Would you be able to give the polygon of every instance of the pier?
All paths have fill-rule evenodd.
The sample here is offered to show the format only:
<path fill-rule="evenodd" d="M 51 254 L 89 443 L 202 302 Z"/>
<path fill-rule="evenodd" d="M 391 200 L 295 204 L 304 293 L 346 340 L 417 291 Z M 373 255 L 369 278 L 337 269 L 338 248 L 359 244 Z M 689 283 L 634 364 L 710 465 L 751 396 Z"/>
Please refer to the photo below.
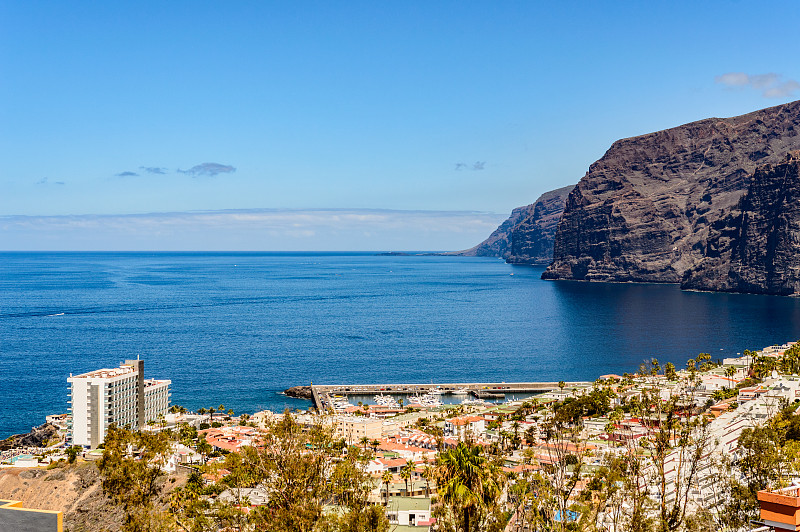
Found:
<path fill-rule="evenodd" d="M 522 394 L 539 394 L 559 389 L 559 382 L 535 382 L 513 383 L 502 382 L 498 383 L 451 383 L 429 384 L 365 384 L 311 385 L 314 406 L 319 410 L 323 410 L 323 401 L 330 396 L 335 395 L 404 395 L 423 394 L 434 392 L 444 394 L 453 394 L 458 390 L 466 390 L 468 395 L 480 399 L 504 399 L 507 395 Z M 566 389 L 591 385 L 591 382 L 566 382 L 564 388 Z"/>

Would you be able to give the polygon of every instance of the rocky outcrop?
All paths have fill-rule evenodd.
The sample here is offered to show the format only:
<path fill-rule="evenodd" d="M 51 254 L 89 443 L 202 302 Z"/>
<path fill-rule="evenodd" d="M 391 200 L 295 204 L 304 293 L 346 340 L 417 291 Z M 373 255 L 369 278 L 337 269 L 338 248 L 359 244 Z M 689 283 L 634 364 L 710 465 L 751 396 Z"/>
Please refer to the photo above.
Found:
<path fill-rule="evenodd" d="M 15 448 L 30 447 L 45 447 L 48 442 L 57 435 L 58 431 L 57 426 L 46 423 L 34 428 L 29 433 L 25 434 L 14 435 L 4 440 L 0 441 L 0 450 L 6 450 Z"/>
<path fill-rule="evenodd" d="M 312 400 L 313 398 L 313 392 L 311 386 L 294 386 L 283 391 L 285 396 L 296 398 Z"/>
<path fill-rule="evenodd" d="M 713 118 L 646 135 L 617 141 L 589 170 L 570 194 L 556 232 L 553 262 L 543 275 L 544 279 L 574 279 L 606 281 L 682 282 L 685 272 L 704 260 L 712 226 L 730 213 L 748 188 L 749 178 L 759 165 L 781 163 L 787 152 L 800 148 L 800 102 L 794 102 L 731 118 Z"/>
<path fill-rule="evenodd" d="M 568 195 L 574 188 L 574 184 L 543 194 L 533 205 L 532 213 L 512 229 L 510 239 L 510 253 L 506 258 L 509 263 L 522 264 L 547 265 L 551 263 L 553 258 L 554 244 L 557 226 L 564 210 Z"/>
<path fill-rule="evenodd" d="M 548 264 L 552 261 L 553 245 L 556 227 L 564 208 L 566 199 L 574 184 L 541 195 L 535 203 L 514 209 L 509 218 L 505 221 L 483 242 L 468 250 L 452 253 L 452 255 L 467 256 L 501 257 L 512 263 L 529 264 Z"/>
<path fill-rule="evenodd" d="M 747 192 L 729 214 L 711 225 L 710 234 L 702 249 L 705 256 L 699 263 L 685 272 L 682 287 L 689 289 L 742 292 L 781 295 L 800 295 L 800 153 L 795 152 L 788 155 L 783 163 L 776 165 L 766 165 L 757 169 L 753 175 Z"/>

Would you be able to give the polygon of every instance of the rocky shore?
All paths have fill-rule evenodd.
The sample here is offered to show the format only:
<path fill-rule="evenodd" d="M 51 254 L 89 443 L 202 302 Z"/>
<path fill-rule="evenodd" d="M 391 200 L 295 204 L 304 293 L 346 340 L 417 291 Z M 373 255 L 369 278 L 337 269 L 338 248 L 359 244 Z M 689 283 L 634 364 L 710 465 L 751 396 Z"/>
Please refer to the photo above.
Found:
<path fill-rule="evenodd" d="M 286 396 L 295 398 L 311 400 L 313 399 L 313 392 L 311 386 L 294 386 L 283 391 Z"/>
<path fill-rule="evenodd" d="M 0 451 L 8 450 L 23 447 L 45 447 L 49 440 L 58 433 L 57 427 L 49 423 L 45 423 L 38 427 L 34 427 L 29 433 L 13 435 L 0 442 Z"/>

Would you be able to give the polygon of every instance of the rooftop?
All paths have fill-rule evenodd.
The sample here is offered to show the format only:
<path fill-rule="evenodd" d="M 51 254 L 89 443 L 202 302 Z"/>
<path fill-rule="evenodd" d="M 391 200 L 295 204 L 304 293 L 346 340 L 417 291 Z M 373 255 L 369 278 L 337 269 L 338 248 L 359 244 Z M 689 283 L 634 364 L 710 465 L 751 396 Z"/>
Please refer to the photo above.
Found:
<path fill-rule="evenodd" d="M 119 366 L 121 367 L 111 369 L 109 368 L 99 369 L 79 375 L 71 376 L 71 378 L 111 378 L 133 373 L 135 372 L 133 366 L 125 365 Z"/>
<path fill-rule="evenodd" d="M 401 497 L 391 497 L 389 500 L 389 506 L 394 509 L 395 508 L 399 511 L 428 510 L 430 509 L 431 501 L 429 498 L 415 497 Z"/>

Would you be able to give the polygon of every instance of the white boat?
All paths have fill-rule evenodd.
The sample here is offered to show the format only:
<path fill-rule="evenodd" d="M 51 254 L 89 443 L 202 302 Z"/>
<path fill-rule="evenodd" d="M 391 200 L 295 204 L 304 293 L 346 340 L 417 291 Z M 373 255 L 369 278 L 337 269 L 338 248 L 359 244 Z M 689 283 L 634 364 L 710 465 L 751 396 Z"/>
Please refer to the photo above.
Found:
<path fill-rule="evenodd" d="M 374 395 L 374 399 L 377 405 L 387 407 L 395 408 L 399 408 L 399 403 L 391 396 L 382 394 Z"/>
<path fill-rule="evenodd" d="M 460 388 L 453 391 L 453 395 L 469 395 L 469 391 L 468 389 L 464 387 L 465 388 Z"/>
<path fill-rule="evenodd" d="M 487 404 L 485 400 L 479 399 L 471 399 L 467 398 L 469 399 L 465 399 L 460 403 L 463 405 L 473 405 L 482 406 Z"/>
<path fill-rule="evenodd" d="M 417 396 L 410 398 L 414 404 L 418 404 L 423 407 L 432 407 L 441 406 L 441 402 L 436 394 L 427 393 L 421 397 Z"/>

